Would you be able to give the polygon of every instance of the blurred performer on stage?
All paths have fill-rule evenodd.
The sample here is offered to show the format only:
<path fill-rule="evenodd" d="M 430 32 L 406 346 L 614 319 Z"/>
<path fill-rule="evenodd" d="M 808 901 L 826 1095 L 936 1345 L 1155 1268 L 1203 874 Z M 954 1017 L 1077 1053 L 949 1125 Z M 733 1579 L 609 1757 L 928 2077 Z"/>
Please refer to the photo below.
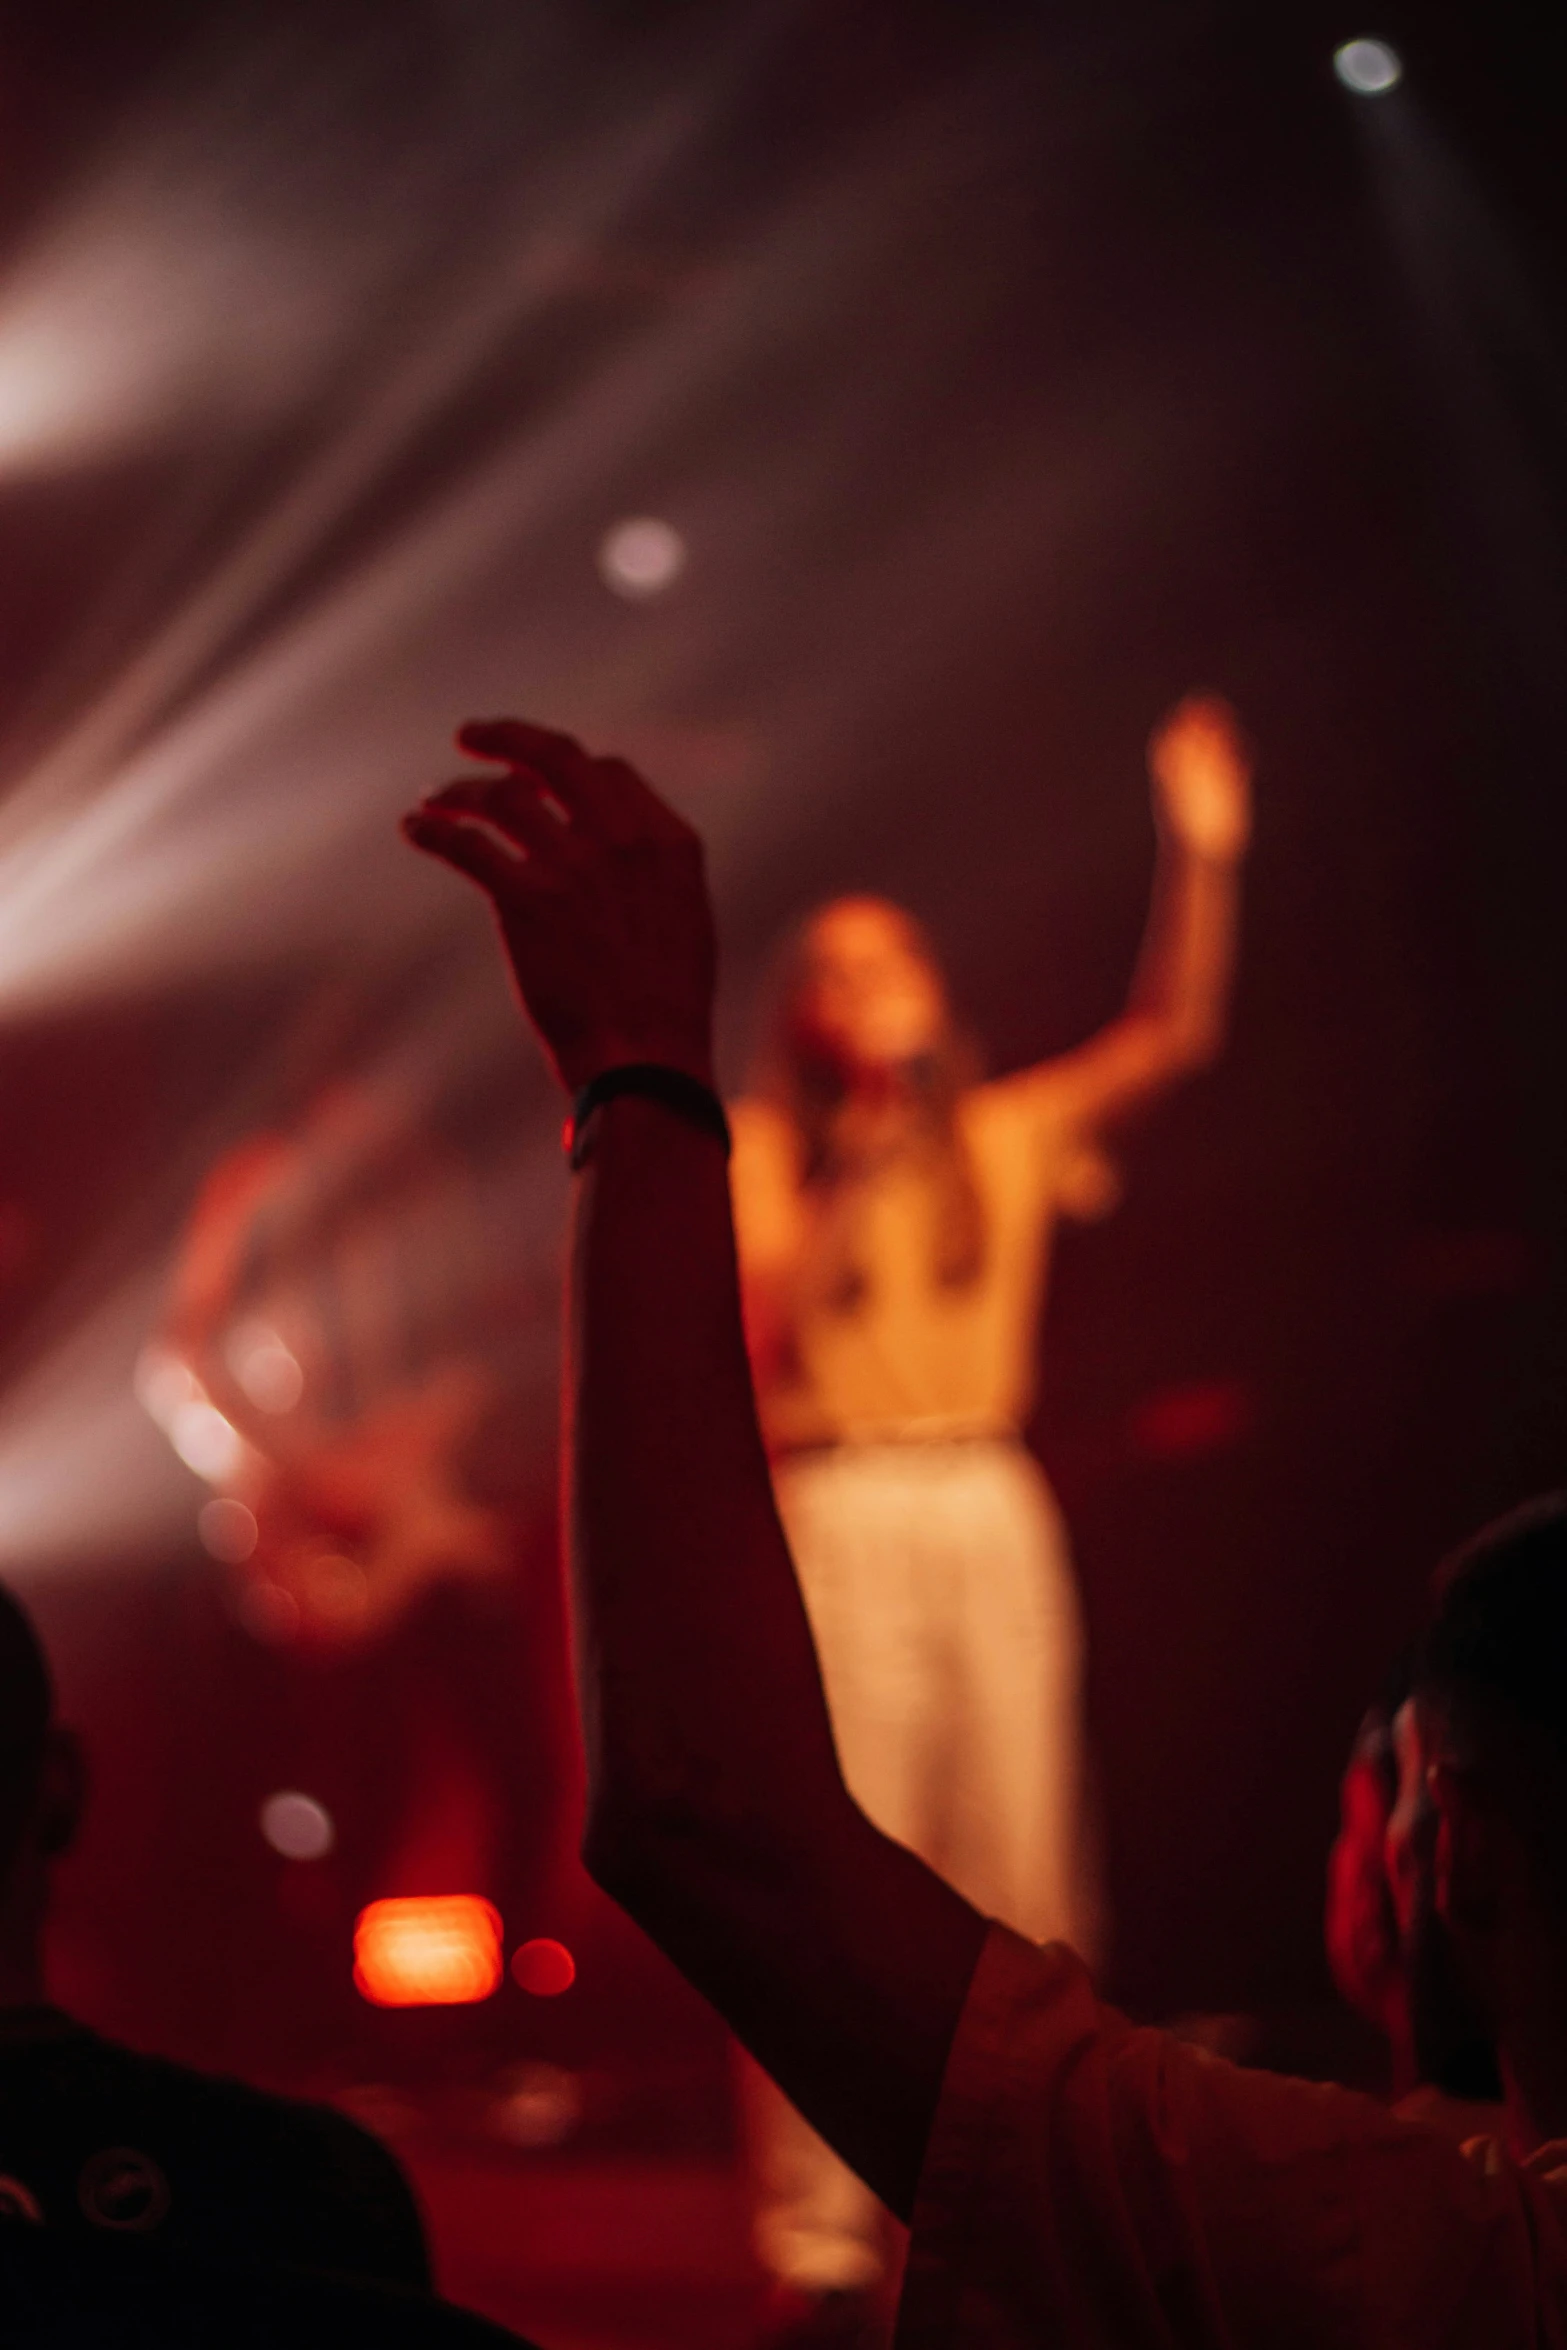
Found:
<path fill-rule="evenodd" d="M 1215 1056 L 1223 1036 L 1250 806 L 1248 759 L 1231 710 L 1208 698 L 1184 701 L 1152 736 L 1149 758 L 1160 853 L 1148 930 L 1126 1012 L 1077 1050 L 997 1083 L 974 1083 L 930 942 L 907 913 L 874 897 L 841 898 L 807 920 L 793 951 L 759 1085 L 736 1112 L 733 1184 L 749 1339 L 780 1509 L 813 1627 L 845 1779 L 872 1821 L 920 1854 L 983 1911 L 1038 1939 L 1061 1937 L 1092 1954 L 1100 1919 L 1083 1829 L 1080 1620 L 1065 1530 L 1046 1480 L 1022 1444 L 1038 1316 L 1056 1219 L 1102 1215 L 1118 1196 L 1106 1140 L 1118 1123 Z M 870 2194 L 763 2078 L 748 2067 L 760 2253 L 780 2287 L 780 2339 L 833 2340 L 877 2289 L 886 2258 L 882 2217 Z"/>
<path fill-rule="evenodd" d="M 386 1085 L 340 1081 L 322 1089 L 297 1125 L 247 1136 L 215 1165 L 199 1193 L 180 1251 L 168 1318 L 153 1358 L 187 1374 L 197 1395 L 235 1434 L 225 1460 L 221 1425 L 209 1422 L 210 1481 L 253 1516 L 254 1537 L 241 1518 L 228 1555 L 242 1570 L 240 1617 L 259 1635 L 323 1646 L 353 1644 L 391 1626 L 441 1581 L 495 1578 L 506 1566 L 502 1521 L 472 1498 L 471 1451 L 500 1399 L 471 1327 L 484 1284 L 480 1237 L 466 1167 L 421 1130 L 410 1105 Z"/>
<path fill-rule="evenodd" d="M 164 1325 L 142 1360 L 142 1399 L 215 1495 L 200 1515 L 203 1538 L 224 1566 L 231 1614 L 287 1666 L 269 1676 L 289 1782 L 322 1799 L 336 1825 L 334 1881 L 351 1911 L 381 1896 L 482 1894 L 519 1919 L 555 1895 L 565 1854 L 565 1696 L 532 1660 L 556 1653 L 554 1576 L 521 1575 L 519 1550 L 538 1534 L 539 1501 L 518 1487 L 511 1419 L 528 1370 L 524 1320 L 496 1224 L 507 1198 L 483 1192 L 465 1152 L 444 1138 L 403 1089 L 379 1074 L 320 1087 L 297 1117 L 243 1137 L 210 1170 L 182 1236 Z"/>

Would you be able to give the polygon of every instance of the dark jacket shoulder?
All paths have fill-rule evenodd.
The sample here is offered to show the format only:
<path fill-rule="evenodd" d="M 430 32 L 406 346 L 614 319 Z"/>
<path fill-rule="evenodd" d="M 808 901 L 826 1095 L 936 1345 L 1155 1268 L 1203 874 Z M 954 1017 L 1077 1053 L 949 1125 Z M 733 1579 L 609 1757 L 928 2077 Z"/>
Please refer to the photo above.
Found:
<path fill-rule="evenodd" d="M 409 2183 L 392 2154 L 358 2124 L 327 2106 L 280 2096 L 123 2046 L 44 2009 L 32 2027 L 0 2035 L 0 2197 L 49 2227 L 153 2236 L 200 2257 L 240 2263 L 279 2263 L 427 2289 L 430 2271 L 422 2224 Z"/>

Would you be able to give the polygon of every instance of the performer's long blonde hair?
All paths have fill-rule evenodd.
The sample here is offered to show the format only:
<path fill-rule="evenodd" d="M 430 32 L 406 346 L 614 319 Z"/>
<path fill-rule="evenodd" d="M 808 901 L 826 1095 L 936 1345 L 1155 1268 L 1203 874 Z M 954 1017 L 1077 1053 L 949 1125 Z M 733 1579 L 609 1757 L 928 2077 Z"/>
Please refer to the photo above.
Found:
<path fill-rule="evenodd" d="M 917 1116 L 915 1142 L 938 1202 L 932 1272 L 936 1286 L 949 1291 L 972 1286 L 984 1268 L 987 1240 L 985 1212 L 958 1112 L 962 1096 L 975 1080 L 978 1059 L 971 1042 L 951 1018 L 943 972 L 923 924 L 891 901 L 862 899 L 855 902 L 875 903 L 894 919 L 938 983 L 944 1018 L 933 1050 L 912 1066 Z M 753 1072 L 752 1091 L 787 1116 L 799 1137 L 801 1180 L 807 1189 L 832 1190 L 855 1172 L 843 1149 L 840 1112 L 848 1093 L 840 1068 L 816 1049 L 803 1016 L 812 935 L 819 920 L 842 899 L 813 908 L 788 934 L 774 967 L 769 1014 Z M 843 1265 L 828 1290 L 844 1313 L 865 1303 L 869 1286 L 850 1237 Z"/>

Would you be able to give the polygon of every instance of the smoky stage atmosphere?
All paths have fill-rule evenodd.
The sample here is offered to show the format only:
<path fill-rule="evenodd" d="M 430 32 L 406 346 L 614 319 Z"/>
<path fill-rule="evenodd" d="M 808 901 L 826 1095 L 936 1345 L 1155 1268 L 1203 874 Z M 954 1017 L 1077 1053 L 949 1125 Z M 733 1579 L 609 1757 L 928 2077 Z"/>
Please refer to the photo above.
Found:
<path fill-rule="evenodd" d="M 989 1915 L 1083 1949 L 1105 1998 L 1239 2065 L 1386 2090 L 1388 2050 L 1323 1937 L 1344 1766 L 1446 1553 L 1483 1522 L 1567 1480 L 1567 925 L 1563 921 L 1567 429 L 1559 83 L 1522 8 L 966 7 L 884 0 L 53 2 L 0 14 L 0 1578 L 33 1622 L 86 1765 L 67 1828 L 46 1831 L 42 1961 L 6 1997 L 140 2051 L 334 2109 L 388 2148 L 418 2197 L 440 2293 L 552 2350 L 881 2340 L 823 2326 L 895 2274 L 896 2245 L 790 2271 L 779 2117 L 710 2006 L 589 1876 L 560 1464 L 570 1104 L 520 1012 L 482 893 L 403 836 L 404 811 L 469 768 L 456 728 L 507 713 L 626 760 L 704 837 L 721 947 L 716 1038 L 754 1379 L 849 1791 Z M 129 2125 L 107 2186 L 88 2162 L 76 2199 L 103 2231 L 157 2232 L 183 2190 Z M 7 2140 L 0 2200 L 49 2227 L 48 2195 Z"/>

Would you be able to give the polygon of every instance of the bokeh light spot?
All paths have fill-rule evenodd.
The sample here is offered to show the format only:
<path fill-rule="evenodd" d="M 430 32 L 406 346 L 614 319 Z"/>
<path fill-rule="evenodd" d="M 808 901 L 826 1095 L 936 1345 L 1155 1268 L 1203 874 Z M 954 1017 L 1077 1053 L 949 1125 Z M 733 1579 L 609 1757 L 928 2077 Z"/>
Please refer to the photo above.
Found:
<path fill-rule="evenodd" d="M 311 1555 L 300 1570 L 306 1603 L 313 1617 L 321 1623 L 331 1625 L 340 1630 L 351 1630 L 365 1618 L 370 1602 L 370 1580 L 361 1564 L 346 1554 L 323 1548 Z"/>
<path fill-rule="evenodd" d="M 210 1556 L 224 1564 L 241 1564 L 255 1551 L 259 1535 L 258 1523 L 252 1511 L 237 1499 L 218 1497 L 206 1502 L 198 1513 L 197 1528 L 200 1540 Z"/>
<path fill-rule="evenodd" d="M 473 2003 L 491 1996 L 503 1980 L 501 1919 L 492 1904 L 474 1895 L 385 1899 L 371 1903 L 360 1914 L 356 1924 L 354 1982 L 369 2002 L 386 2007 Z"/>
<path fill-rule="evenodd" d="M 180 1405 L 174 1412 L 168 1431 L 173 1449 L 189 1469 L 209 1483 L 222 1483 L 235 1474 L 243 1458 L 243 1441 L 225 1416 L 206 1400 L 193 1400 Z"/>
<path fill-rule="evenodd" d="M 143 1348 L 137 1360 L 133 1380 L 134 1391 L 142 1407 L 157 1426 L 168 1434 L 181 1407 L 201 1399 L 200 1387 L 188 1365 L 175 1354 L 153 1343 Z"/>
<path fill-rule="evenodd" d="M 259 1409 L 276 1415 L 294 1410 L 304 1392 L 304 1374 L 298 1361 L 277 1333 L 263 1324 L 248 1323 L 235 1333 L 226 1350 L 229 1366 L 246 1396 Z"/>
<path fill-rule="evenodd" d="M 268 1844 L 283 1857 L 297 1861 L 317 1860 L 329 1853 L 335 1842 L 335 1826 L 327 1809 L 313 1797 L 298 1790 L 282 1790 L 267 1798 L 259 1812 L 261 1831 Z"/>
<path fill-rule="evenodd" d="M 264 1645 L 281 1646 L 295 1640 L 301 1629 L 301 1609 L 293 1594 L 265 1577 L 256 1576 L 245 1579 L 233 1596 L 232 1604 L 236 1620 L 253 1639 Z"/>
<path fill-rule="evenodd" d="M 497 2135 L 514 2145 L 529 2149 L 546 2149 L 563 2143 L 582 2119 L 585 2102 L 581 2084 L 571 2073 L 544 2063 L 524 2063 L 502 2078 L 498 2097 L 492 2113 L 492 2125 Z"/>
<path fill-rule="evenodd" d="M 1372 38 L 1357 38 L 1341 46 L 1334 54 L 1334 69 L 1343 86 L 1362 96 L 1380 95 L 1394 88 L 1402 80 L 1403 68 L 1399 56 L 1386 42 Z"/>
<path fill-rule="evenodd" d="M 642 516 L 620 521 L 606 533 L 599 547 L 599 571 L 606 585 L 621 596 L 635 600 L 653 597 L 673 584 L 685 567 L 687 551 L 684 539 L 674 526 L 656 517 Z"/>
<path fill-rule="evenodd" d="M 546 1997 L 558 1996 L 571 1988 L 576 1978 L 576 1964 L 571 1952 L 561 1942 L 548 1938 L 535 1938 L 523 1943 L 515 1953 L 512 1962 L 513 1978 L 521 1989 L 535 1996 Z"/>

